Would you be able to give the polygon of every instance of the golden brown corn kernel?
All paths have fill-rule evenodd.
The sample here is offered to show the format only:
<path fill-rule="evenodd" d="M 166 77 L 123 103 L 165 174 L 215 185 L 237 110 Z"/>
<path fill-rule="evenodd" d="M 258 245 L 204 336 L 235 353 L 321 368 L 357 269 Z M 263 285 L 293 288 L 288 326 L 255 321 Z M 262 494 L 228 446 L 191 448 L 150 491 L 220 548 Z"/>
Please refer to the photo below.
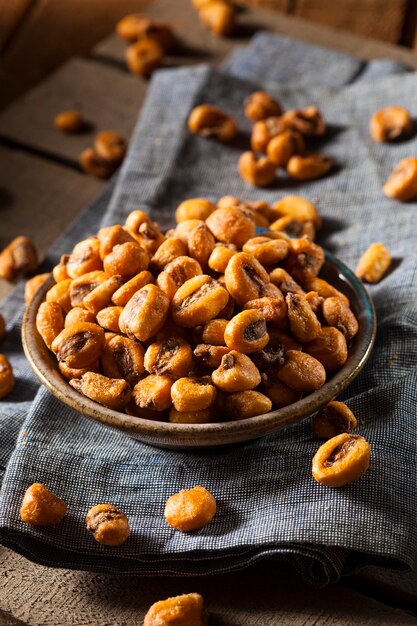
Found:
<path fill-rule="evenodd" d="M 232 350 L 222 357 L 220 366 L 212 372 L 212 379 L 214 384 L 223 391 L 231 393 L 239 391 L 243 391 L 252 389 L 258 386 L 261 381 L 261 376 L 259 371 L 250 358 L 246 355 L 234 350 Z"/>
<path fill-rule="evenodd" d="M 302 154 L 305 149 L 305 143 L 303 137 L 299 132 L 292 130 L 286 130 L 274 137 L 268 142 L 267 149 L 267 155 L 271 162 L 277 166 L 282 168 L 286 168 L 289 160 L 292 156 Z"/>
<path fill-rule="evenodd" d="M 295 294 L 305 295 L 304 291 L 301 287 L 292 277 L 287 271 L 282 268 L 276 268 L 268 275 L 272 283 L 279 288 L 281 292 L 285 294 L 290 293 L 297 293 Z"/>
<path fill-rule="evenodd" d="M 333 327 L 326 327 L 321 329 L 319 333 L 315 339 L 307 343 L 303 346 L 303 350 L 321 362 L 327 372 L 332 372 L 340 368 L 346 362 L 348 355 L 348 350 L 346 340 L 344 336 L 340 331 Z"/>
<path fill-rule="evenodd" d="M 81 152 L 79 156 L 79 162 L 80 166 L 84 172 L 92 176 L 105 180 L 111 177 L 115 170 L 114 164 L 107 161 L 99 157 L 99 156 L 93 148 L 87 148 Z"/>
<path fill-rule="evenodd" d="M 316 234 L 316 227 L 312 221 L 302 222 L 294 219 L 289 216 L 285 216 L 278 219 L 271 224 L 270 227 L 272 231 L 276 231 L 287 234 L 291 237 L 306 238 L 311 241 L 314 241 Z"/>
<path fill-rule="evenodd" d="M 336 296 L 343 299 L 349 306 L 349 300 L 343 293 L 338 290 L 332 285 L 326 281 L 316 276 L 308 279 L 304 283 L 305 287 L 310 291 L 316 292 L 321 297 L 325 299 L 329 297 L 333 297 Z"/>
<path fill-rule="evenodd" d="M 57 129 L 63 132 L 68 133 L 75 133 L 79 132 L 83 129 L 84 125 L 84 121 L 82 115 L 79 111 L 72 110 L 68 110 L 60 113 L 55 116 L 54 120 L 54 124 Z"/>
<path fill-rule="evenodd" d="M 272 210 L 277 218 L 288 216 L 300 222 L 305 222 L 312 221 L 318 229 L 321 225 L 321 219 L 314 204 L 302 197 L 289 195 L 291 196 L 286 196 L 274 204 Z M 273 225 L 271 225 L 271 229 L 273 229 Z"/>
<path fill-rule="evenodd" d="M 6 280 L 11 281 L 21 275 L 25 275 L 35 270 L 38 265 L 38 259 L 36 250 L 33 244 L 27 236 L 18 236 L 10 242 L 6 248 L 0 253 L 0 277 Z"/>
<path fill-rule="evenodd" d="M 321 325 L 311 307 L 305 297 L 301 295 L 292 293 L 288 293 L 285 298 L 288 310 L 288 316 L 291 332 L 300 342 L 304 342 L 313 341 L 318 335 L 321 329 Z"/>
<path fill-rule="evenodd" d="M 208 423 L 212 422 L 212 407 L 206 409 L 195 411 L 178 411 L 175 407 L 171 407 L 169 414 L 169 422 L 174 423 L 191 424 L 195 424 Z"/>
<path fill-rule="evenodd" d="M 100 285 L 106 281 L 106 275 L 103 271 L 97 270 L 82 275 L 72 280 L 69 291 L 71 303 L 71 307 L 83 306 L 83 301 L 86 296 Z M 57 287 L 65 282 L 61 280 L 61 283 L 58 283 Z"/>
<path fill-rule="evenodd" d="M 67 271 L 66 267 L 70 257 L 70 255 L 62 255 L 58 264 L 53 268 L 52 273 L 54 279 L 57 283 L 63 280 L 70 278 Z"/>
<path fill-rule="evenodd" d="M 139 380 L 145 369 L 144 364 L 144 350 L 140 343 L 119 335 L 113 335 L 106 343 L 101 356 L 101 362 L 103 373 L 110 378 L 116 379 L 119 378 L 125 379 L 131 387 L 135 386 Z"/>
<path fill-rule="evenodd" d="M 287 306 L 281 292 L 277 289 L 276 297 L 269 297 L 269 296 L 248 301 L 243 307 L 244 310 L 255 309 L 259 310 L 266 323 L 274 327 L 282 328 L 286 326 L 287 322 Z"/>
<path fill-rule="evenodd" d="M 269 204 L 265 201 L 252 201 L 242 200 L 230 195 L 221 197 L 218 201 L 217 206 L 219 208 L 228 208 L 233 207 L 238 208 L 244 211 L 250 211 L 257 226 L 262 226 L 267 227 L 274 218 L 273 212 Z"/>
<path fill-rule="evenodd" d="M 183 490 L 169 497 L 166 503 L 164 514 L 166 520 L 168 524 L 177 530 L 185 532 L 199 529 L 210 523 L 216 512 L 216 500 L 208 490 L 201 486 L 197 486 L 189 490 Z"/>
<path fill-rule="evenodd" d="M 349 432 L 357 427 L 357 419 L 347 405 L 342 402 L 336 401 L 331 401 L 314 415 L 312 423 L 313 432 L 315 437 L 328 440 L 340 434 Z"/>
<path fill-rule="evenodd" d="M 232 117 L 217 107 L 212 105 L 204 104 L 194 108 L 191 113 L 188 119 L 188 128 L 190 132 L 209 138 L 213 137 L 223 143 L 227 143 L 233 140 L 238 131 L 236 123 Z"/>
<path fill-rule="evenodd" d="M 113 249 L 111 253 L 106 256 L 103 262 L 105 272 L 107 276 L 120 275 L 124 280 L 128 280 L 139 273 L 147 269 L 149 264 L 149 257 L 147 252 L 136 242 L 127 242 L 125 243 L 116 245 Z"/>
<path fill-rule="evenodd" d="M 40 483 L 33 483 L 26 491 L 23 498 L 20 511 L 20 517 L 26 523 L 37 526 L 50 525 L 58 523 L 62 521 L 67 512 L 67 506 L 65 502 L 55 495 L 44 485 Z"/>
<path fill-rule="evenodd" d="M 216 244 L 208 260 L 208 266 L 212 269 L 220 273 L 224 273 L 228 263 L 232 257 L 237 251 L 237 247 L 233 244 Z"/>
<path fill-rule="evenodd" d="M 122 332 L 128 335 L 131 339 L 135 338 L 141 341 L 146 341 L 157 333 L 161 329 L 165 322 L 167 317 L 170 303 L 164 292 L 158 287 L 152 284 L 148 284 L 136 292 L 124 308 L 119 319 L 119 325 Z"/>
<path fill-rule="evenodd" d="M 116 24 L 116 31 L 119 36 L 129 42 L 133 42 L 143 38 L 150 38 L 156 40 L 166 53 L 171 52 L 176 47 L 176 39 L 171 27 L 167 23 L 154 20 L 139 14 L 132 14 L 124 17 Z"/>
<path fill-rule="evenodd" d="M 90 508 L 86 516 L 86 527 L 92 534 L 95 540 L 99 543 L 108 546 L 120 546 L 126 541 L 130 534 L 130 530 L 128 520 L 125 514 L 117 507 L 111 504 L 99 504 Z"/>
<path fill-rule="evenodd" d="M 326 380 L 326 372 L 323 366 L 318 360 L 311 356 L 302 352 L 294 350 L 288 350 L 285 354 L 285 362 L 279 369 L 277 373 L 279 380 L 287 385 L 294 390 L 304 392 L 310 392 L 322 387 Z"/>
<path fill-rule="evenodd" d="M 168 375 L 157 375 L 151 374 L 137 383 L 133 390 L 133 399 L 136 406 L 141 409 L 150 409 L 156 411 L 164 411 L 170 408 L 172 404 L 171 395 L 171 388 L 174 382 Z"/>
<path fill-rule="evenodd" d="M 28 280 L 25 285 L 24 299 L 26 304 L 30 304 L 29 303 L 42 285 L 51 277 L 51 273 L 47 273 L 39 274 Z"/>
<path fill-rule="evenodd" d="M 274 265 L 278 263 L 286 257 L 290 247 L 288 243 L 285 239 L 272 239 L 266 236 L 259 236 L 249 239 L 243 246 L 242 251 L 251 254 L 263 265 Z"/>
<path fill-rule="evenodd" d="M 176 228 L 173 231 L 173 235 L 171 235 L 181 239 L 184 243 L 188 244 L 188 240 L 191 232 L 198 226 L 204 224 L 204 221 L 199 219 L 187 219 L 177 224 Z"/>
<path fill-rule="evenodd" d="M 134 241 L 133 237 L 123 228 L 119 225 L 115 225 L 103 228 L 98 231 L 97 237 L 99 241 L 99 254 L 102 261 L 113 249 L 115 245 Z"/>
<path fill-rule="evenodd" d="M 75 245 L 66 266 L 68 274 L 71 278 L 76 278 L 86 273 L 103 270 L 103 265 L 99 255 L 100 244 L 97 237 L 89 237 Z"/>
<path fill-rule="evenodd" d="M 206 344 L 210 344 L 216 346 L 225 346 L 225 330 L 228 324 L 228 320 L 224 319 L 213 319 L 205 324 L 202 334 L 202 339 Z"/>
<path fill-rule="evenodd" d="M 212 1 L 210 0 L 191 0 L 191 3 L 193 7 L 199 11 L 206 3 Z"/>
<path fill-rule="evenodd" d="M 268 378 L 264 383 L 264 394 L 271 400 L 273 408 L 276 409 L 282 408 L 298 401 L 302 396 L 302 392 L 295 390 L 278 380 L 271 380 Z"/>
<path fill-rule="evenodd" d="M 99 372 L 99 364 L 98 360 L 84 368 L 71 368 L 67 366 L 64 362 L 59 362 L 58 367 L 62 375 L 68 380 L 76 379 L 80 378 L 85 374 L 89 372 Z"/>
<path fill-rule="evenodd" d="M 371 283 L 375 283 L 379 282 L 391 264 L 391 256 L 389 251 L 382 243 L 373 243 L 361 257 L 358 263 L 355 273 L 361 280 Z"/>
<path fill-rule="evenodd" d="M 113 303 L 118 306 L 125 306 L 134 294 L 145 285 L 154 283 L 154 278 L 150 272 L 145 270 L 140 272 L 135 276 L 125 283 L 115 291 L 111 298 Z"/>
<path fill-rule="evenodd" d="M 312 474 L 316 481 L 327 486 L 336 487 L 340 487 L 359 479 L 365 473 L 369 466 L 370 456 L 370 445 L 362 436 L 346 433 L 342 433 L 324 443 L 315 454 L 312 463 Z"/>
<path fill-rule="evenodd" d="M 291 178 L 302 181 L 307 180 L 311 180 L 319 178 L 327 174 L 333 166 L 333 159 L 327 156 L 317 153 L 313 153 L 303 156 L 295 155 L 290 158 L 287 164 L 287 172 Z"/>
<path fill-rule="evenodd" d="M 5 320 L 2 314 L 0 312 L 0 339 L 1 341 L 4 337 L 6 333 L 6 325 Z"/>
<path fill-rule="evenodd" d="M 232 34 L 236 26 L 235 8 L 228 2 L 224 0 L 211 0 L 204 3 L 199 12 L 199 18 L 202 25 L 210 30 L 215 34 L 219 36 L 227 36 Z"/>
<path fill-rule="evenodd" d="M 97 322 L 101 327 L 112 332 L 116 333 L 120 332 L 119 321 L 120 315 L 123 310 L 123 307 L 117 306 L 110 306 L 102 309 L 98 312 L 96 316 Z"/>
<path fill-rule="evenodd" d="M 303 346 L 291 336 L 285 332 L 270 327 L 269 332 L 270 338 L 270 342 L 273 346 L 277 347 L 281 347 L 284 353 L 290 350 L 296 350 L 301 351 Z"/>
<path fill-rule="evenodd" d="M 139 210 L 135 210 L 130 213 L 127 218 L 124 227 L 137 242 L 151 255 L 156 252 L 158 248 L 165 239 L 164 235 L 159 231 L 155 223 L 151 222 L 151 221 L 147 214 Z"/>
<path fill-rule="evenodd" d="M 104 160 L 116 166 L 120 164 L 124 157 L 126 150 L 126 142 L 120 134 L 114 131 L 108 130 L 110 131 L 103 131 L 97 134 L 94 140 L 94 149 L 99 158 Z"/>
<path fill-rule="evenodd" d="M 261 350 L 267 345 L 269 338 L 265 319 L 261 311 L 257 309 L 243 311 L 234 316 L 227 324 L 224 334 L 226 345 L 231 349 L 247 354 Z"/>
<path fill-rule="evenodd" d="M 173 297 L 171 311 L 174 322 L 179 326 L 187 328 L 191 328 L 204 323 L 216 317 L 222 309 L 226 306 L 229 297 L 227 291 L 215 280 L 209 276 L 205 275 L 201 275 L 190 279 L 183 284 L 177 291 Z"/>
<path fill-rule="evenodd" d="M 125 380 L 119 379 L 112 379 L 97 373 L 91 372 L 87 372 L 79 379 L 70 380 L 69 383 L 75 390 L 94 401 L 113 410 L 119 411 L 123 410 L 130 400 L 131 394 L 131 388 Z"/>
<path fill-rule="evenodd" d="M 162 65 L 164 55 L 164 51 L 158 42 L 151 38 L 144 38 L 129 46 L 125 52 L 125 58 L 129 71 L 133 74 L 147 78 Z"/>
<path fill-rule="evenodd" d="M 267 396 L 259 392 L 251 390 L 246 390 L 228 395 L 225 402 L 225 412 L 229 420 L 233 421 L 243 419 L 249 418 L 269 412 L 272 407 L 272 402 Z"/>
<path fill-rule="evenodd" d="M 64 328 L 64 313 L 62 308 L 57 302 L 42 302 L 37 312 L 36 319 L 36 327 L 44 342 L 50 350 L 53 341 Z"/>
<path fill-rule="evenodd" d="M 190 234 L 188 241 L 189 256 L 197 260 L 203 269 L 207 269 L 210 256 L 215 247 L 215 238 L 205 224 L 196 227 Z"/>
<path fill-rule="evenodd" d="M 200 411 L 209 408 L 214 402 L 216 394 L 216 390 L 211 381 L 210 376 L 198 377 L 200 378 L 186 377 L 180 378 L 173 383 L 171 390 L 171 396 L 174 407 L 179 411 Z"/>
<path fill-rule="evenodd" d="M 256 299 L 264 296 L 265 288 L 269 282 L 269 278 L 268 274 L 261 264 L 252 255 L 245 253 L 236 253 L 229 262 L 225 272 L 225 278 L 226 286 L 228 291 L 240 306 L 244 305 L 247 301 Z"/>
<path fill-rule="evenodd" d="M 151 268 L 157 273 L 163 270 L 168 263 L 179 257 L 186 256 L 187 254 L 187 246 L 181 239 L 173 237 L 168 237 L 159 247 L 151 259 Z"/>
<path fill-rule="evenodd" d="M 207 617 L 202 596 L 196 593 L 191 593 L 169 598 L 155 603 L 149 608 L 144 620 L 144 626 L 165 626 L 177 624 L 183 626 L 205 626 L 207 623 Z"/>
<path fill-rule="evenodd" d="M 159 274 L 157 278 L 157 285 L 168 297 L 171 301 L 179 288 L 190 279 L 194 277 L 202 274 L 202 269 L 200 265 L 196 260 L 186 256 L 182 256 L 175 259 L 164 267 L 164 271 Z"/>
<path fill-rule="evenodd" d="M 100 357 L 105 341 L 104 332 L 102 328 L 96 324 L 84 322 L 80 322 L 68 327 L 61 331 L 53 341 L 51 345 L 51 349 L 56 355 L 59 362 L 63 362 L 69 367 L 78 369 L 87 367 Z"/>
<path fill-rule="evenodd" d="M 194 355 L 198 365 L 205 368 L 210 369 L 216 369 L 220 366 L 222 359 L 224 355 L 230 353 L 230 348 L 223 346 L 217 346 L 206 344 L 198 344 L 194 350 Z"/>
<path fill-rule="evenodd" d="M 66 313 L 72 308 L 70 293 L 70 287 L 72 283 L 72 279 L 64 279 L 49 289 L 46 295 L 46 302 L 57 302 L 63 308 Z"/>
<path fill-rule="evenodd" d="M 238 162 L 238 171 L 242 178 L 247 182 L 258 187 L 265 187 L 271 185 L 276 179 L 276 165 L 267 157 L 263 156 L 258 158 L 254 152 L 250 151 L 242 153 Z"/>
<path fill-rule="evenodd" d="M 251 211 L 241 209 L 233 207 L 217 209 L 206 219 L 206 224 L 217 240 L 223 243 L 234 244 L 240 249 L 247 240 L 255 236 L 256 230 L 256 225 Z"/>
<path fill-rule="evenodd" d="M 94 324 L 96 320 L 96 316 L 90 311 L 88 311 L 79 306 L 76 306 L 67 313 L 65 317 L 64 327 L 67 328 L 78 322 L 90 322 Z"/>
<path fill-rule="evenodd" d="M 320 313 L 321 313 L 322 306 L 324 299 L 324 298 L 320 296 L 317 292 L 313 291 L 308 291 L 310 292 L 306 293 L 305 298 L 313 311 L 316 315 Z"/>
<path fill-rule="evenodd" d="M 345 337 L 347 342 L 357 334 L 359 328 L 357 319 L 346 302 L 346 301 L 338 297 L 331 297 L 326 299 L 323 303 L 322 309 L 323 315 L 328 325 L 337 328 Z"/>
<path fill-rule="evenodd" d="M 282 108 L 279 102 L 273 98 L 266 91 L 256 91 L 249 95 L 244 102 L 244 108 L 246 117 L 255 122 L 274 116 L 280 116 L 282 112 Z"/>
<path fill-rule="evenodd" d="M 282 133 L 286 128 L 282 123 L 280 117 L 273 116 L 266 119 L 256 122 L 253 127 L 251 137 L 251 146 L 254 152 L 259 152 L 266 153 L 267 147 L 272 138 Z"/>
<path fill-rule="evenodd" d="M 281 120 L 284 126 L 297 131 L 306 137 L 316 137 L 324 135 L 326 131 L 325 123 L 319 110 L 314 106 L 310 106 L 303 109 L 297 109 L 288 111 L 282 115 Z"/>
<path fill-rule="evenodd" d="M 184 201 L 176 208 L 176 222 L 178 223 L 192 219 L 205 220 L 216 209 L 216 205 L 208 200 L 207 198 L 193 198 Z"/>
<path fill-rule="evenodd" d="M 391 141 L 403 137 L 411 132 L 413 124 L 411 116 L 407 109 L 400 106 L 390 106 L 378 111 L 371 117 L 370 124 L 370 133 L 373 139 L 378 142 L 382 142 Z"/>
<path fill-rule="evenodd" d="M 162 375 L 166 375 L 170 377 L 174 380 L 187 376 L 192 367 L 193 362 L 192 357 L 192 351 L 191 347 L 185 340 L 180 337 L 170 337 L 170 338 L 153 343 L 147 348 L 144 359 L 144 365 L 147 371 L 152 374 Z"/>
<path fill-rule="evenodd" d="M 91 313 L 96 314 L 110 304 L 113 294 L 123 285 L 123 279 L 119 274 L 108 278 L 102 282 L 85 296 L 82 300 L 82 306 L 89 310 Z"/>
<path fill-rule="evenodd" d="M 12 366 L 4 354 L 0 354 L 0 399 L 1 399 L 8 395 L 13 389 L 15 382 Z"/>
<path fill-rule="evenodd" d="M 303 284 L 307 281 L 317 276 L 323 265 L 325 259 L 323 249 L 319 246 L 311 242 L 304 239 L 295 239 L 291 241 L 289 254 L 286 260 L 285 268 L 295 280 Z"/>

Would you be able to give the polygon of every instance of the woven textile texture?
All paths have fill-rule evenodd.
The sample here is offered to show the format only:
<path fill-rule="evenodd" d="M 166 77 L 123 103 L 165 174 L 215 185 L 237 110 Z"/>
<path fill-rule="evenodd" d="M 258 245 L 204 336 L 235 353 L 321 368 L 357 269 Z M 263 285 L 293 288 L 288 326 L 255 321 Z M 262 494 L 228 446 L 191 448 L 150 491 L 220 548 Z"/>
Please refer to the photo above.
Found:
<path fill-rule="evenodd" d="M 381 241 L 390 248 L 395 261 L 391 272 L 371 290 L 378 314 L 378 341 L 367 366 L 343 396 L 359 419 L 359 431 L 372 445 L 371 468 L 360 481 L 336 490 L 317 485 L 311 476 L 311 460 L 319 444 L 312 436 L 309 420 L 261 440 L 220 451 L 185 453 L 155 449 L 100 426 L 66 407 L 37 384 L 21 353 L 19 335 L 22 306 L 22 288 L 6 304 L 11 330 L 1 350 L 10 356 L 18 378 L 15 391 L 1 406 L 0 461 L 5 469 L 0 497 L 0 542 L 36 561 L 50 565 L 107 572 L 200 575 L 240 569 L 264 558 L 284 558 L 307 580 L 321 586 L 370 563 L 404 570 L 414 565 L 417 557 L 416 486 L 417 443 L 415 354 L 417 349 L 415 203 L 403 204 L 384 198 L 380 187 L 395 163 L 406 156 L 417 153 L 417 138 L 390 146 L 371 143 L 367 128 L 372 112 L 391 102 L 387 94 L 395 94 L 395 102 L 413 109 L 417 84 L 416 74 L 397 75 L 329 90 L 326 71 L 336 74 L 330 51 L 322 52 L 322 86 L 288 86 L 269 81 L 269 88 L 287 109 L 314 103 L 321 108 L 330 129 L 318 148 L 336 159 L 338 168 L 324 180 L 294 185 L 283 178 L 272 188 L 262 191 L 249 186 L 237 174 L 236 161 L 248 142 L 250 125 L 243 115 L 242 100 L 263 82 L 250 82 L 204 67 L 160 71 L 154 78 L 126 158 L 117 179 L 55 247 L 49 263 L 101 225 L 122 222 L 132 209 L 146 209 L 165 226 L 172 222 L 174 209 L 184 198 L 206 196 L 214 200 L 228 193 L 244 198 L 274 201 L 291 192 L 316 200 L 325 224 L 318 241 L 352 267 L 371 242 Z M 218 499 L 218 514 L 209 526 L 193 534 L 176 533 L 164 521 L 163 508 L 169 494 L 197 484 L 205 485 Z M 23 492 L 31 482 L 43 482 L 67 502 L 70 510 L 62 524 L 48 528 L 31 528 L 19 521 L 18 512 Z M 96 543 L 84 528 L 84 515 L 92 504 L 109 501 L 122 507 L 131 522 L 132 535 L 125 545 L 110 550 Z M 185 121 L 192 106 L 205 102 L 215 103 L 234 115 L 241 131 L 234 145 L 226 146 L 186 133 Z M 14 440 L 24 416 L 16 445 Z"/>

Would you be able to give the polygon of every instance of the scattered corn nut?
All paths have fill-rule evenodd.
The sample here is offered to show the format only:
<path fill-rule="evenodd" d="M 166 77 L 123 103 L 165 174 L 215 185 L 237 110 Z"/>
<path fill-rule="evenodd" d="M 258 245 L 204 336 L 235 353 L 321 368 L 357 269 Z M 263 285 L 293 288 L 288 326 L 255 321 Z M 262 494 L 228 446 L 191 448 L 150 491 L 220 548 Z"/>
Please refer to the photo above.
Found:
<path fill-rule="evenodd" d="M 245 99 L 244 104 L 245 115 L 254 122 L 265 119 L 272 116 L 280 116 L 282 112 L 282 108 L 279 102 L 267 93 L 263 91 L 257 91 L 252 93 Z"/>
<path fill-rule="evenodd" d="M 391 263 L 391 256 L 389 251 L 382 243 L 373 243 L 361 257 L 358 263 L 355 273 L 357 277 L 369 283 L 375 283 L 379 282 L 388 269 Z"/>
<path fill-rule="evenodd" d="M 292 156 L 302 154 L 305 150 L 305 144 L 302 134 L 294 130 L 286 130 L 274 137 L 268 142 L 267 149 L 267 155 L 271 162 L 277 166 L 282 168 L 286 168 L 289 160 Z"/>
<path fill-rule="evenodd" d="M 314 415 L 312 423 L 313 433 L 316 438 L 328 440 L 340 434 L 349 432 L 357 427 L 357 420 L 353 413 L 345 403 L 337 401 L 331 401 Z"/>
<path fill-rule="evenodd" d="M 93 148 L 85 148 L 79 156 L 79 163 L 82 170 L 87 174 L 105 180 L 111 177 L 115 170 L 115 165 L 112 163 L 101 158 Z"/>
<path fill-rule="evenodd" d="M 208 490 L 201 486 L 197 486 L 189 490 L 183 490 L 169 497 L 166 503 L 164 514 L 166 520 L 168 524 L 177 530 L 185 532 L 199 529 L 210 523 L 214 516 L 217 508 L 215 498 Z"/>
<path fill-rule="evenodd" d="M 94 149 L 99 158 L 116 166 L 118 166 L 124 158 L 126 150 L 126 143 L 123 137 L 117 132 L 109 130 L 110 131 L 103 131 L 97 134 L 94 140 Z"/>
<path fill-rule="evenodd" d="M 282 115 L 281 120 L 282 124 L 287 128 L 297 131 L 307 138 L 324 136 L 326 129 L 324 120 L 319 110 L 314 106 L 310 106 L 303 109 L 297 109 L 288 111 Z"/>
<path fill-rule="evenodd" d="M 10 242 L 6 248 L 0 253 L 0 277 L 6 280 L 11 281 L 15 280 L 19 275 L 25 275 L 35 270 L 38 265 L 38 259 L 35 247 L 28 237 L 24 236 L 18 236 Z"/>
<path fill-rule="evenodd" d="M 145 616 L 143 626 L 167 626 L 176 622 L 185 626 L 204 626 L 208 623 L 202 596 L 196 593 L 191 593 L 169 598 L 154 603 L 149 609 Z"/>
<path fill-rule="evenodd" d="M 126 516 L 121 509 L 111 504 L 99 504 L 90 508 L 86 516 L 86 528 L 90 531 L 97 542 L 107 546 L 120 546 L 125 542 L 130 534 L 130 530 L 128 520 Z"/>
<path fill-rule="evenodd" d="M 284 125 L 281 120 L 282 118 L 277 116 L 273 116 L 266 119 L 256 122 L 253 127 L 251 137 L 251 147 L 254 152 L 259 152 L 266 153 L 268 145 L 272 138 L 279 135 L 286 130 Z"/>
<path fill-rule="evenodd" d="M 67 506 L 65 502 L 55 495 L 44 485 L 40 483 L 33 483 L 26 491 L 23 498 L 20 511 L 20 516 L 23 521 L 31 525 L 38 526 L 50 525 L 60 523 L 67 513 Z"/>
<path fill-rule="evenodd" d="M 125 54 L 125 58 L 129 71 L 133 74 L 147 78 L 162 65 L 164 55 L 164 51 L 160 44 L 153 38 L 144 38 L 129 46 L 126 50 Z"/>
<path fill-rule="evenodd" d="M 199 11 L 199 16 L 201 24 L 210 30 L 215 34 L 219 36 L 227 36 L 232 34 L 236 27 L 235 10 L 231 4 L 223 0 L 209 0 L 203 4 Z"/>
<path fill-rule="evenodd" d="M 276 165 L 267 157 L 263 156 L 258 158 L 254 152 L 250 151 L 245 151 L 240 157 L 238 163 L 238 169 L 239 173 L 244 180 L 253 185 L 259 187 L 265 187 L 270 185 L 276 180 Z"/>
<path fill-rule="evenodd" d="M 233 118 L 219 108 L 212 105 L 204 104 L 194 108 L 191 113 L 188 119 L 188 128 L 191 133 L 198 134 L 204 137 L 217 139 L 223 143 L 228 143 L 234 139 L 238 131 L 237 126 Z"/>
<path fill-rule="evenodd" d="M 347 433 L 343 433 L 330 439 L 320 447 L 313 459 L 312 466 L 312 474 L 316 481 L 324 485 L 335 487 L 340 487 L 359 479 L 365 473 L 369 466 L 370 456 L 370 444 L 361 436 Z"/>
<path fill-rule="evenodd" d="M 85 125 L 82 114 L 78 111 L 74 110 L 66 110 L 68 111 L 63 111 L 55 116 L 54 120 L 54 124 L 57 129 L 65 133 L 76 133 L 81 131 Z"/>
<path fill-rule="evenodd" d="M 311 180 L 319 178 L 327 174 L 333 166 L 333 160 L 329 157 L 317 153 L 305 155 L 306 156 L 295 155 L 290 158 L 287 164 L 287 172 L 291 178 L 302 181 L 307 180 Z"/>
<path fill-rule="evenodd" d="M 410 133 L 413 126 L 413 122 L 410 113 L 404 108 L 400 106 L 390 106 L 377 111 L 372 117 L 370 121 L 370 133 L 373 139 L 378 142 L 385 142 L 400 138 Z"/>
<path fill-rule="evenodd" d="M 8 395 L 14 389 L 15 380 L 12 367 L 6 356 L 0 353 L 0 399 L 1 399 Z"/>
<path fill-rule="evenodd" d="M 412 157 L 408 157 L 398 163 L 388 178 L 383 188 L 385 196 L 403 201 L 408 201 L 417 197 L 417 158 Z"/>

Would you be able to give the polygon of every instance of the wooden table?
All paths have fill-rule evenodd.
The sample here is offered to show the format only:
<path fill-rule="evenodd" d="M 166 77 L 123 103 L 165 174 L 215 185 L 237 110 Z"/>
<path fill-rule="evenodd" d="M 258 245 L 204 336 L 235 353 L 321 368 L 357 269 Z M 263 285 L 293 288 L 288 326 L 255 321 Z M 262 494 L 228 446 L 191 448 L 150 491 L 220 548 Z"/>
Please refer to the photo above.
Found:
<path fill-rule="evenodd" d="M 304 585 L 283 565 L 261 565 L 240 574 L 188 579 L 157 579 L 127 578 L 48 568 L 35 564 L 0 546 L 0 624 L 61 625 L 139 625 L 147 608 L 155 600 L 188 591 L 202 592 L 214 617 L 211 624 L 259 626 L 267 624 L 322 625 L 378 624 L 389 625 L 417 624 L 417 577 L 414 573 L 397 574 L 370 567 L 330 588 L 316 591 Z M 104 183 L 81 173 L 78 168 L 78 154 L 90 143 L 96 130 L 113 128 L 129 138 L 147 88 L 147 82 L 131 76 L 126 70 L 123 60 L 124 45 L 113 35 L 99 44 L 88 58 L 73 58 L 0 115 L 0 246 L 4 245 L 11 237 L 23 233 L 31 236 L 43 257 L 57 236 L 100 191 Z M 201 29 L 188 0 L 160 0 L 148 8 L 148 13 L 171 21 L 185 44 L 180 56 L 168 60 L 174 64 L 189 64 L 205 61 L 219 63 L 234 46 L 245 43 L 259 27 L 306 41 L 352 53 L 367 59 L 385 57 L 401 60 L 417 69 L 417 56 L 407 50 L 317 26 L 286 16 L 259 10 L 245 12 L 240 17 L 240 30 L 236 38 L 219 40 Z M 79 105 L 94 127 L 83 135 L 64 136 L 54 130 L 52 122 L 56 112 Z M 0 283 L 0 298 L 10 292 L 12 286 L 4 281 Z"/>

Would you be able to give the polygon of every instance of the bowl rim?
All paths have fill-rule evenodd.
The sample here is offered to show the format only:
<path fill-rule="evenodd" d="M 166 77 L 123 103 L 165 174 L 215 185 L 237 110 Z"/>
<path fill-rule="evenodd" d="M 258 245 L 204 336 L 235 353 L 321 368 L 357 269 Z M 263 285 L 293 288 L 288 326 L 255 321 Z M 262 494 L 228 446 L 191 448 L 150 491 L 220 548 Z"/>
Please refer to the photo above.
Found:
<path fill-rule="evenodd" d="M 46 293 L 55 283 L 52 276 L 41 286 L 25 310 L 22 323 L 22 344 L 27 359 L 35 374 L 49 391 L 56 397 L 72 408 L 86 416 L 153 445 L 170 447 L 219 446 L 260 437 L 271 434 L 284 427 L 303 420 L 340 394 L 353 380 L 359 373 L 368 359 L 374 345 L 376 333 L 376 315 L 373 303 L 363 284 L 345 264 L 325 250 L 326 261 L 334 265 L 341 280 L 350 284 L 359 302 L 361 315 L 360 326 L 363 335 L 354 352 L 344 366 L 333 374 L 331 378 L 320 388 L 288 406 L 260 415 L 235 421 L 216 422 L 204 424 L 180 424 L 146 419 L 112 410 L 82 395 L 70 386 L 58 370 L 51 369 L 38 346 L 42 340 L 36 328 L 36 316 L 39 306 L 45 299 Z M 210 440 L 217 435 L 221 439 L 217 443 Z M 45 351 L 55 358 L 45 345 Z"/>

